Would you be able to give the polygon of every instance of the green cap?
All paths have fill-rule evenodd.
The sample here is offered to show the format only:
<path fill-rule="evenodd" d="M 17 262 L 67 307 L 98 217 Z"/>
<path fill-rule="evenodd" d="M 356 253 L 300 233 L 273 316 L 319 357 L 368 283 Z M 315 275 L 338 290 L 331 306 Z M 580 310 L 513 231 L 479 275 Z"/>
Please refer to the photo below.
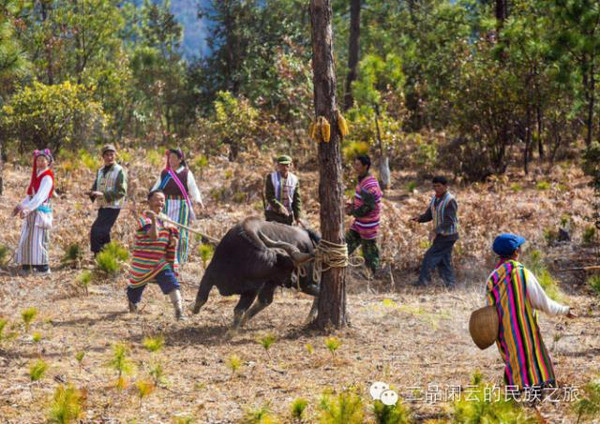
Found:
<path fill-rule="evenodd" d="M 292 163 L 292 159 L 290 156 L 286 155 L 281 155 L 276 158 L 277 163 L 284 165 L 288 165 Z"/>
<path fill-rule="evenodd" d="M 107 144 L 103 146 L 101 150 L 101 154 L 104 155 L 106 152 L 111 151 L 115 152 L 117 151 L 114 145 L 112 144 Z"/>

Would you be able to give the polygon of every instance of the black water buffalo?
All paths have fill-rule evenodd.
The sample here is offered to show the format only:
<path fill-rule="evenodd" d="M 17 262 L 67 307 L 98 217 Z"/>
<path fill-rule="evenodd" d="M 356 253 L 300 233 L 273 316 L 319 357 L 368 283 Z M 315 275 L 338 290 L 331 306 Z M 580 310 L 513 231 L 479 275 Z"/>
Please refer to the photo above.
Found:
<path fill-rule="evenodd" d="M 320 288 L 312 281 L 312 258 L 314 254 L 314 247 L 319 238 L 315 233 L 299 228 L 273 222 L 267 222 L 259 218 L 252 217 L 246 219 L 229 230 L 217 246 L 212 259 L 202 279 L 193 308 L 193 313 L 197 314 L 207 300 L 211 290 L 215 285 L 223 296 L 240 295 L 240 299 L 234 310 L 233 330 L 235 331 L 272 302 L 275 289 L 279 286 L 290 287 L 293 279 L 292 274 L 296 267 L 303 264 L 306 274 L 298 278 L 299 288 L 305 293 L 317 296 Z M 309 318 L 314 318 L 317 303 L 315 297 Z"/>

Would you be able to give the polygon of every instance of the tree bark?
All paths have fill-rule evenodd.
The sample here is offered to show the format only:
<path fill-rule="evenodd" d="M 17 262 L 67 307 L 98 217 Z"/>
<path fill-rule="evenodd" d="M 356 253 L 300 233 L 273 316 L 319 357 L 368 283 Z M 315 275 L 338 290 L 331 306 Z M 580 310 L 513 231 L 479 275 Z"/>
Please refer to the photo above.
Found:
<path fill-rule="evenodd" d="M 586 124 L 587 128 L 586 139 L 586 146 L 589 148 L 591 145 L 593 138 L 594 120 L 595 98 L 595 76 L 594 57 L 592 56 L 590 63 L 589 83 L 588 98 L 588 106 Z"/>
<path fill-rule="evenodd" d="M 353 105 L 352 82 L 357 79 L 357 70 L 359 59 L 360 41 L 360 22 L 361 0 L 351 0 L 351 14 L 350 23 L 349 46 L 348 71 L 346 82 L 344 104 L 344 109 L 346 110 L 350 109 Z"/>
<path fill-rule="evenodd" d="M 331 137 L 329 143 L 319 142 L 319 174 L 320 220 L 323 239 L 338 244 L 344 243 L 343 185 L 342 178 L 341 138 L 336 119 L 336 76 L 334 66 L 333 45 L 332 12 L 331 0 L 311 0 L 311 18 L 312 28 L 314 103 L 316 116 L 324 116 L 331 124 Z M 348 324 L 346 304 L 345 268 L 333 268 L 324 272 L 322 276 L 316 326 L 321 329 L 332 327 L 338 328 Z"/>
<path fill-rule="evenodd" d="M 507 1 L 508 0 L 496 0 L 495 14 L 496 20 L 497 18 L 498 29 L 500 29 L 503 25 L 508 16 Z"/>

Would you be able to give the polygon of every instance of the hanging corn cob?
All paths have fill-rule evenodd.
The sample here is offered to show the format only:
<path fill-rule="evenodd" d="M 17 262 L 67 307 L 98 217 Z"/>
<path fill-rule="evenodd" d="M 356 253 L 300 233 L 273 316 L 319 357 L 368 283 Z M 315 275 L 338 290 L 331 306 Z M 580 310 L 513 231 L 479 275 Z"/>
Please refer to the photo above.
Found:
<path fill-rule="evenodd" d="M 329 123 L 325 117 L 321 116 L 320 118 L 319 116 L 320 122 L 320 129 L 322 141 L 326 142 L 327 144 L 330 140 L 330 131 L 331 131 Z"/>
<path fill-rule="evenodd" d="M 338 127 L 341 135 L 344 137 L 349 134 L 349 128 L 346 120 L 342 115 L 338 109 L 337 114 Z"/>
<path fill-rule="evenodd" d="M 310 125 L 309 130 L 309 134 L 310 138 L 318 142 L 329 142 L 331 137 L 331 129 L 330 124 L 327 119 L 323 116 L 319 116 L 315 122 Z"/>

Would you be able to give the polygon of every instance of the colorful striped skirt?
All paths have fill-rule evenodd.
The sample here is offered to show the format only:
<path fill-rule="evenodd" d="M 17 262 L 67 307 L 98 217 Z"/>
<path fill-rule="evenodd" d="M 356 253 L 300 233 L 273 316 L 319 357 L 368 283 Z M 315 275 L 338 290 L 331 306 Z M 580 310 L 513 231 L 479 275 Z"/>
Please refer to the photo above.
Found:
<path fill-rule="evenodd" d="M 188 204 L 183 197 L 170 195 L 166 196 L 165 207 L 163 211 L 170 219 L 188 227 L 190 223 L 190 209 Z M 180 264 L 186 263 L 188 255 L 188 245 L 189 231 L 183 228 L 179 228 L 179 239 L 177 255 L 177 262 Z"/>
<path fill-rule="evenodd" d="M 47 224 L 48 220 L 41 217 L 42 212 L 32 211 L 23 221 L 21 235 L 16 255 L 16 263 L 22 265 L 45 265 L 49 264 L 49 256 L 48 252 L 49 238 L 49 229 Z"/>

